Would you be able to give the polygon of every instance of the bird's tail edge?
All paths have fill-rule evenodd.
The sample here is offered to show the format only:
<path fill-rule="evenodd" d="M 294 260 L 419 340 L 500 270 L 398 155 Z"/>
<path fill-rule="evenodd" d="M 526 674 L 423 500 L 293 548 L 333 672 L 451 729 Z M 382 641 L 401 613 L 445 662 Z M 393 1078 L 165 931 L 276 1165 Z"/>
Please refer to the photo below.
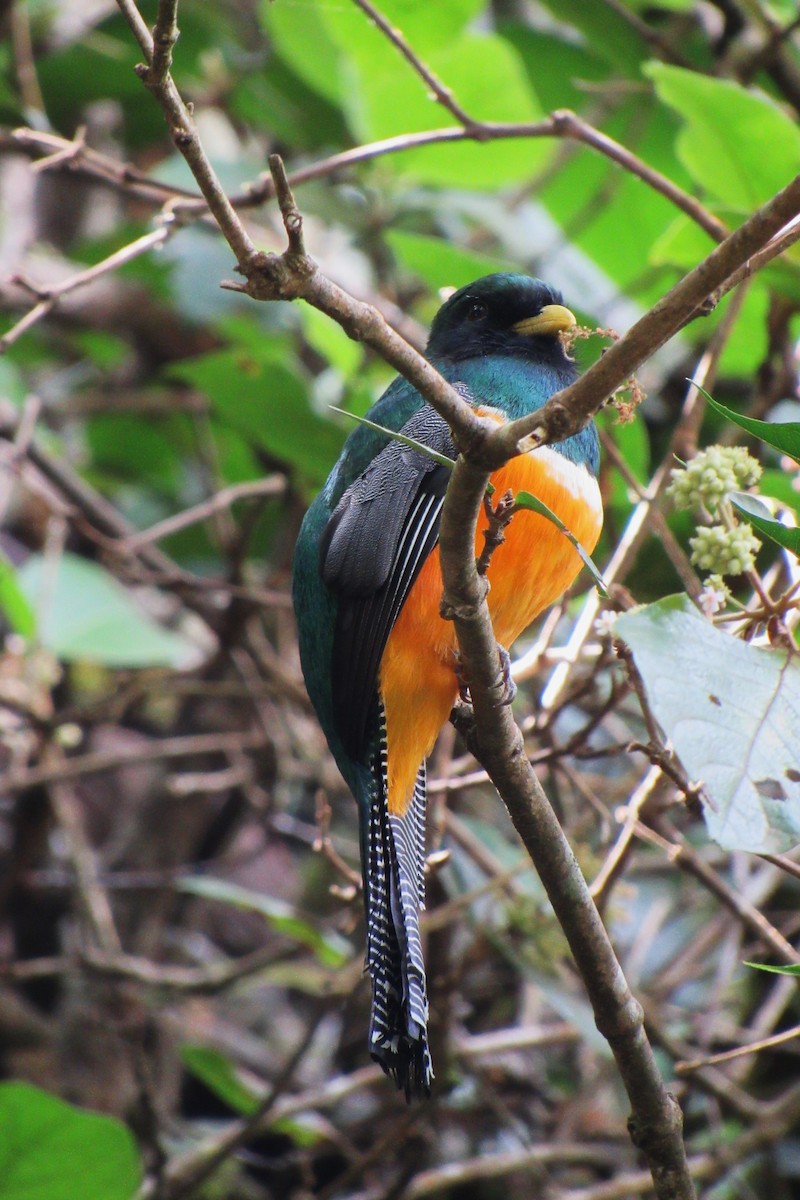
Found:
<path fill-rule="evenodd" d="M 379 753 L 372 779 L 379 785 L 370 802 L 364 863 L 367 939 L 366 965 L 373 985 L 369 1040 L 370 1054 L 408 1097 L 430 1095 L 433 1072 L 428 1040 L 428 1000 L 419 915 L 424 903 L 426 786 L 425 765 L 421 764 L 408 808 L 402 816 L 389 813 L 387 800 L 386 739 L 382 722 Z"/>

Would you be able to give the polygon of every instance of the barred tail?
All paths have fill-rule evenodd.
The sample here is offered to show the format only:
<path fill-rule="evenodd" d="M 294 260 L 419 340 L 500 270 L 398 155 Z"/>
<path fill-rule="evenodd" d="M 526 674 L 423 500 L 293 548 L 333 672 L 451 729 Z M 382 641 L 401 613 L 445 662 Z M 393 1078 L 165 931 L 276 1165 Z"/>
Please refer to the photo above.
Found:
<path fill-rule="evenodd" d="M 367 919 L 367 966 L 372 982 L 372 1004 L 369 1039 L 371 1055 L 405 1092 L 407 1097 L 429 1095 L 433 1073 L 427 1034 L 428 1007 L 425 970 L 419 927 L 419 912 L 424 906 L 424 882 L 426 783 L 424 763 L 419 770 L 411 802 L 403 817 L 388 812 L 386 781 L 386 742 L 383 730 L 374 775 L 377 784 L 370 808 L 364 869 Z"/>

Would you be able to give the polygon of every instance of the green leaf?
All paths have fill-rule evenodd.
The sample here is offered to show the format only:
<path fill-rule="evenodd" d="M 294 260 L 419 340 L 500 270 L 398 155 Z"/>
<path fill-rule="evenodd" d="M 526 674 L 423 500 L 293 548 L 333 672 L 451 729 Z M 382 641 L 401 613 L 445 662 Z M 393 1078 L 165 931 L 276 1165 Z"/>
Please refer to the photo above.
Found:
<path fill-rule="evenodd" d="M 675 217 L 675 208 L 664 196 L 587 147 L 580 146 L 558 170 L 551 172 L 537 195 L 568 236 L 570 243 L 579 247 L 628 297 L 655 302 L 664 292 L 665 275 L 643 271 L 653 245 Z M 672 143 L 677 120 L 651 96 L 638 95 L 621 102 L 604 126 L 605 131 L 683 187 L 691 181 L 675 156 Z"/>
<path fill-rule="evenodd" d="M 764 203 L 787 184 L 800 170 L 800 129 L 769 97 L 747 90 L 737 83 L 662 63 L 651 62 L 644 70 L 654 82 L 659 97 L 682 116 L 686 123 L 678 138 L 677 147 L 681 159 L 694 178 L 724 203 L 747 213 Z"/>
<path fill-rule="evenodd" d="M 759 278 L 753 281 L 745 293 L 740 309 L 719 360 L 717 369 L 718 377 L 752 378 L 769 355 L 768 319 L 774 303 L 774 297 Z M 695 323 L 696 335 L 704 344 L 709 340 L 710 329 L 716 328 L 723 319 L 729 305 L 733 300 L 733 294 L 728 294 L 717 307 L 710 320 Z"/>
<path fill-rule="evenodd" d="M 346 378 L 354 374 L 363 360 L 363 352 L 361 346 L 350 338 L 338 324 L 326 315 L 308 304 L 303 304 L 299 310 L 303 325 L 305 338 L 312 347 Z"/>
<path fill-rule="evenodd" d="M 670 265 L 686 270 L 692 268 L 712 251 L 718 243 L 692 219 L 681 214 L 673 220 L 653 243 L 648 254 L 648 261 L 654 266 Z"/>
<path fill-rule="evenodd" d="M 443 239 L 401 230 L 389 230 L 385 235 L 385 240 L 394 254 L 403 265 L 424 280 L 435 290 L 444 286 L 461 287 L 484 275 L 495 272 L 514 270 L 513 265 L 502 259 L 478 253 Z"/>
<path fill-rule="evenodd" d="M 642 60 L 650 54 L 648 48 L 631 24 L 609 6 L 603 4 L 589 3 L 584 0 L 545 0 L 546 7 L 551 10 L 559 25 L 568 28 L 571 34 L 576 30 L 580 32 L 582 41 L 616 68 L 629 75 L 638 75 Z"/>
<path fill-rule="evenodd" d="M 341 53 L 335 38 L 328 32 L 324 17 L 324 0 L 307 0 L 306 4 L 274 3 L 270 0 L 261 0 L 260 16 L 272 41 L 283 60 L 309 88 L 315 91 L 332 105 L 340 106 L 344 98 L 344 90 Z M 309 30 L 314 27 L 314 53 L 309 53 Z"/>
<path fill-rule="evenodd" d="M 797 751 L 800 740 L 800 667 L 780 650 L 757 648 L 720 631 L 700 615 L 686 596 L 673 596 L 619 616 L 614 630 L 630 647 L 643 678 L 652 710 L 692 780 L 701 781 L 709 797 L 702 807 L 708 832 L 723 848 L 772 853 L 785 851 L 800 841 L 800 774 Z"/>
<path fill-rule="evenodd" d="M 343 109 L 356 140 L 366 141 L 457 124 L 449 112 L 431 95 L 429 87 L 379 29 L 357 7 L 334 0 L 308 0 L 304 5 L 266 4 L 261 11 L 283 57 L 305 81 Z M 473 32 L 464 27 L 476 8 L 475 0 L 433 5 L 427 0 L 394 0 L 397 25 L 429 67 L 476 121 L 532 121 L 542 116 L 513 47 L 493 33 Z M 436 185 L 451 184 L 494 189 L 501 183 L 526 179 L 553 151 L 541 140 L 524 142 L 500 141 L 483 144 L 478 154 L 473 143 L 441 144 L 405 152 L 385 161 L 382 168 Z M 310 27 L 314 28 L 314 54 L 307 53 Z"/>
<path fill-rule="evenodd" d="M 782 524 L 758 498 L 742 492 L 734 492 L 728 496 L 734 506 L 754 528 L 783 548 L 800 558 L 800 529 Z"/>
<path fill-rule="evenodd" d="M 762 971 L 784 975 L 795 976 L 800 976 L 800 964 L 772 965 L 745 961 L 744 965 Z"/>
<path fill-rule="evenodd" d="M 310 948 L 322 964 L 328 967 L 337 968 L 345 964 L 352 956 L 350 945 L 344 939 L 333 933 L 322 933 L 288 904 L 280 900 L 250 890 L 217 878 L 206 876 L 190 876 L 179 881 L 179 890 L 204 898 L 258 913 L 263 916 L 275 931 Z"/>
<path fill-rule="evenodd" d="M 260 15 L 282 58 L 306 84 L 328 100 L 350 110 L 357 129 L 365 91 L 389 68 L 396 76 L 400 93 L 414 87 L 424 88 L 422 81 L 415 78 L 413 70 L 365 14 L 354 6 L 341 4 L 338 0 L 308 0 L 303 4 L 275 3 L 265 0 L 260 7 Z M 380 11 L 429 62 L 432 54 L 451 45 L 482 6 L 482 0 L 450 0 L 443 4 L 431 5 L 428 0 L 381 0 Z M 374 79 L 354 76 L 354 64 L 368 65 L 373 64 Z M 309 28 L 314 29 L 314 54 L 309 54 Z M 441 108 L 439 124 L 449 124 L 448 115 Z"/>
<path fill-rule="evenodd" d="M 705 389 L 700 388 L 708 403 L 716 412 L 780 452 L 800 462 L 800 422 L 768 422 L 745 416 L 725 406 L 713 399 Z"/>
<path fill-rule="evenodd" d="M 529 87 L 522 67 L 512 48 L 495 34 L 465 34 L 431 54 L 427 61 L 464 108 L 479 121 L 533 122 L 543 115 Z M 528 179 L 551 155 L 552 149 L 544 139 L 487 141 L 477 152 L 474 143 L 437 144 L 397 155 L 392 169 L 430 184 L 463 186 L 472 189 L 496 189 L 499 185 Z M 384 41 L 360 59 L 361 132 L 370 139 L 454 125 L 453 119 L 440 105 L 434 102 L 422 81 L 410 73 L 410 68 Z"/>
<path fill-rule="evenodd" d="M 4 614 L 9 624 L 14 631 L 26 638 L 30 638 L 34 635 L 36 624 L 34 612 L 18 583 L 14 568 L 0 553 L 0 609 Z"/>
<path fill-rule="evenodd" d="M 499 33 L 515 47 L 525 68 L 531 85 L 545 111 L 568 108 L 580 111 L 585 104 L 586 94 L 580 85 L 588 81 L 597 82 L 608 77 L 608 66 L 590 44 L 567 40 L 569 33 L 564 29 L 564 36 L 558 36 L 558 32 L 547 32 L 516 22 L 510 22 L 499 25 Z"/>
<path fill-rule="evenodd" d="M 95 662 L 111 668 L 137 668 L 161 666 L 183 669 L 195 664 L 202 655 L 202 649 L 185 635 L 162 627 L 145 612 L 115 578 L 97 564 L 65 552 L 53 565 L 40 555 L 33 555 L 18 572 L 19 588 L 29 604 L 40 613 L 38 634 L 41 644 L 62 660 Z"/>
<path fill-rule="evenodd" d="M 262 328 L 259 342 L 216 352 L 171 366 L 169 374 L 195 386 L 208 397 L 218 418 L 277 460 L 293 467 L 311 482 L 322 483 L 341 449 L 343 438 L 336 426 L 311 411 L 306 383 L 294 368 L 290 347 Z"/>
<path fill-rule="evenodd" d="M 778 467 L 767 467 L 763 472 L 758 485 L 759 495 L 777 500 L 782 506 L 794 511 L 800 504 L 800 495 L 794 484 L 797 479 L 796 473 L 787 471 Z"/>
<path fill-rule="evenodd" d="M 243 1079 L 241 1073 L 226 1055 L 211 1047 L 185 1043 L 180 1049 L 180 1058 L 188 1070 L 199 1079 L 218 1097 L 233 1110 L 243 1115 L 248 1116 L 256 1112 L 262 1098 L 258 1091 L 249 1086 Z"/>
<path fill-rule="evenodd" d="M 129 1130 L 117 1119 L 77 1108 L 31 1085 L 21 1082 L 3 1082 L 0 1087 L 0 1194 L 4 1200 L 131 1200 L 139 1185 L 141 1174 L 136 1144 Z"/>
<path fill-rule="evenodd" d="M 575 548 L 585 565 L 591 573 L 598 591 L 604 598 L 608 598 L 608 592 L 602 576 L 589 554 L 558 516 L 543 502 L 539 498 L 528 492 L 522 491 L 515 495 L 515 502 L 518 506 L 531 510 L 544 517 L 557 527 L 567 538 Z"/>

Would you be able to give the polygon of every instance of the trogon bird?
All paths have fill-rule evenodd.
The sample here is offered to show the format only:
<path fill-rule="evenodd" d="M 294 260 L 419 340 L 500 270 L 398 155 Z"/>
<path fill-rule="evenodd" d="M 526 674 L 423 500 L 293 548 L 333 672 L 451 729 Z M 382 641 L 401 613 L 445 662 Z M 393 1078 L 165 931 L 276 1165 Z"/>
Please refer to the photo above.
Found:
<path fill-rule="evenodd" d="M 427 1034 L 428 1006 L 419 914 L 424 905 L 426 759 L 459 694 L 458 651 L 453 625 L 438 615 L 442 589 L 438 547 L 439 520 L 450 470 L 415 448 L 361 424 L 348 438 L 338 461 L 304 519 L 295 551 L 293 588 L 302 666 L 309 694 L 338 767 L 358 803 L 367 937 L 366 964 L 373 985 L 369 1043 L 370 1054 L 409 1096 L 429 1094 L 433 1074 Z M 557 292 L 539 280 L 515 273 L 489 275 L 453 293 L 433 320 L 425 356 L 477 411 L 499 421 L 528 415 L 576 378 L 576 369 L 557 335 L 576 323 Z M 508 647 L 545 607 L 553 603 L 571 583 L 582 565 L 575 549 L 550 521 L 528 510 L 517 511 L 488 567 L 488 602 L 498 642 Z M 528 490 L 547 504 L 591 553 L 601 530 L 602 510 L 596 475 L 599 457 L 597 432 L 592 424 L 562 442 L 515 457 L 490 477 L 497 495 Z M 369 420 L 454 459 L 456 453 L 448 425 L 407 381 L 398 376 L 369 412 Z M 482 523 L 478 522 L 476 554 L 484 542 Z"/>

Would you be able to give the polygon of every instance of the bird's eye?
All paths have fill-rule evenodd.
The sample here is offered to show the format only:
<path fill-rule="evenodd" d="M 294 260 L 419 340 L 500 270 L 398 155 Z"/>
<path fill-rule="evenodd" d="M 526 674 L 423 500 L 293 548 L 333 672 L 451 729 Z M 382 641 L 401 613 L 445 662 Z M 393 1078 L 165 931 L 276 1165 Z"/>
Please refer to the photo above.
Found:
<path fill-rule="evenodd" d="M 484 302 L 480 301 L 474 301 L 471 305 L 466 315 L 467 321 L 478 321 L 482 320 L 487 316 L 488 308 Z"/>

